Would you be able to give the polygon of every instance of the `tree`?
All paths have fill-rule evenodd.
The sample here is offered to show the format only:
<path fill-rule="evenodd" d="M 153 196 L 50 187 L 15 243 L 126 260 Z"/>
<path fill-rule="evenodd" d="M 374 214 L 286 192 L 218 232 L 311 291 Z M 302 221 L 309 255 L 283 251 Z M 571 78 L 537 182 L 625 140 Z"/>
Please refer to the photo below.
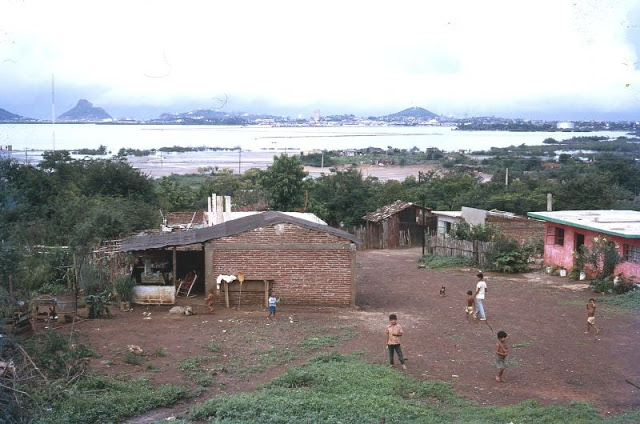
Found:
<path fill-rule="evenodd" d="M 309 174 L 304 169 L 298 157 L 283 154 L 279 156 L 274 156 L 274 162 L 267 170 L 262 172 L 258 180 L 259 184 L 267 194 L 270 208 L 282 211 L 294 211 L 301 208 L 304 203 L 304 178 Z"/>
<path fill-rule="evenodd" d="M 369 178 L 363 179 L 361 172 L 354 169 L 349 169 L 345 171 L 336 171 L 315 180 L 310 192 L 311 203 L 309 210 L 317 214 L 331 225 L 340 226 L 351 226 L 360 224 L 363 216 L 378 207 L 375 201 L 377 184 L 377 179 Z"/>

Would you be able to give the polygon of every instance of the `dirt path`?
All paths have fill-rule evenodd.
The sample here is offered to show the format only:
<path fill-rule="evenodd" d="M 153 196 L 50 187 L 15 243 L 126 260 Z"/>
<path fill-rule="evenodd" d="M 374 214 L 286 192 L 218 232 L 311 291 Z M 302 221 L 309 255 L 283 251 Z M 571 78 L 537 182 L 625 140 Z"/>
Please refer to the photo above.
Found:
<path fill-rule="evenodd" d="M 262 308 L 219 310 L 214 315 L 206 314 L 202 298 L 180 299 L 181 304 L 191 304 L 198 314 L 190 317 L 169 315 L 167 306 L 140 308 L 128 313 L 118 312 L 113 320 L 84 321 L 76 326 L 102 357 L 92 361 L 92 369 L 101 374 L 124 375 L 128 378 L 144 377 L 158 383 L 169 383 L 197 387 L 194 380 L 203 376 L 210 382 L 201 395 L 173 407 L 155 410 L 130 422 L 145 423 L 174 415 L 211 396 L 252 390 L 291 367 L 320 352 L 336 349 L 342 352 L 364 351 L 364 360 L 382 364 L 386 362 L 383 330 L 390 312 L 398 313 L 400 324 L 404 327 L 403 348 L 408 359 L 409 373 L 419 378 L 431 378 L 451 382 L 456 390 L 481 404 L 501 406 L 532 398 L 546 404 L 565 404 L 571 401 L 584 401 L 594 403 L 604 415 L 640 408 L 640 390 L 626 382 L 640 380 L 640 349 L 640 313 L 617 313 L 601 304 L 597 311 L 598 324 L 603 330 L 600 336 L 585 335 L 586 301 L 594 295 L 583 285 L 567 279 L 539 273 L 517 275 L 487 274 L 488 291 L 485 306 L 490 326 L 466 322 L 463 312 L 464 293 L 474 287 L 476 269 L 427 270 L 416 267 L 421 249 L 413 249 L 358 252 L 356 309 L 296 308 L 280 305 L 277 321 L 268 321 Z M 503 385 L 495 382 L 494 354 L 495 332 L 501 328 L 509 333 L 510 355 Z M 146 351 L 141 365 L 132 365 L 124 362 L 128 344 L 140 345 Z M 204 356 L 211 359 L 192 369 L 180 369 L 181 361 Z M 446 285 L 446 297 L 438 296 L 441 285 Z M 144 319 L 143 311 L 151 312 L 151 319 Z"/>

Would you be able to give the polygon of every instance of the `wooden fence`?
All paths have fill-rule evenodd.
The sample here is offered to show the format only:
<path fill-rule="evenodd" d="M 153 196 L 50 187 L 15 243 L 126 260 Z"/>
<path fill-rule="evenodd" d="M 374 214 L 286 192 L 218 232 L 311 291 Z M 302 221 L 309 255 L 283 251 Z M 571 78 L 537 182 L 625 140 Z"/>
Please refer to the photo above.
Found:
<path fill-rule="evenodd" d="M 434 254 L 440 256 L 461 256 L 473 259 L 478 264 L 484 264 L 486 261 L 486 255 L 491 249 L 494 243 L 475 241 L 459 240 L 439 235 L 431 235 L 425 240 L 426 252 L 430 254 Z"/>

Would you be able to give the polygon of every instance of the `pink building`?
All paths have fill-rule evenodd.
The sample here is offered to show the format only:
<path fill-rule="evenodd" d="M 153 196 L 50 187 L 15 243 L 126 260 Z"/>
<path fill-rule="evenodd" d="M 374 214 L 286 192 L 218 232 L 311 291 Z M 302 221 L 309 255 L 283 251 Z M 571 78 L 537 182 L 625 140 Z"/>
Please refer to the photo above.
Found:
<path fill-rule="evenodd" d="M 529 217 L 545 221 L 544 230 L 544 264 L 551 266 L 556 266 L 571 270 L 575 264 L 574 251 L 582 245 L 591 247 L 595 237 L 604 237 L 618 246 L 620 255 L 624 258 L 624 262 L 617 266 L 616 273 L 621 273 L 626 277 L 633 277 L 640 278 L 640 212 L 627 210 L 576 210 L 572 211 L 534 212 L 527 213 Z"/>

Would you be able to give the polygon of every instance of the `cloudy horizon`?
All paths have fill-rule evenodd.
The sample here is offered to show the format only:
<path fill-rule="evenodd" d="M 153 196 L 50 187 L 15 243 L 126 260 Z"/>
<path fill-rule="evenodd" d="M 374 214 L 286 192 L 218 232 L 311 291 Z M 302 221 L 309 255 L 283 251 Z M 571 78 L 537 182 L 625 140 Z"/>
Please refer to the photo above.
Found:
<path fill-rule="evenodd" d="M 56 116 L 72 108 L 81 97 L 104 109 L 115 118 L 153 119 L 164 112 L 173 113 L 202 109 L 310 117 L 317 108 L 323 114 L 387 115 L 415 105 L 445 116 L 500 116 L 510 118 L 562 120 L 637 120 L 640 103 L 640 3 L 631 0 L 514 2 L 503 0 L 438 2 L 409 0 L 392 3 L 373 1 L 328 2 L 262 1 L 226 2 L 206 1 L 167 2 L 113 1 L 96 8 L 93 2 L 62 0 L 54 2 L 0 0 L 0 108 L 26 117 L 51 119 L 51 79 L 54 74 Z"/>

